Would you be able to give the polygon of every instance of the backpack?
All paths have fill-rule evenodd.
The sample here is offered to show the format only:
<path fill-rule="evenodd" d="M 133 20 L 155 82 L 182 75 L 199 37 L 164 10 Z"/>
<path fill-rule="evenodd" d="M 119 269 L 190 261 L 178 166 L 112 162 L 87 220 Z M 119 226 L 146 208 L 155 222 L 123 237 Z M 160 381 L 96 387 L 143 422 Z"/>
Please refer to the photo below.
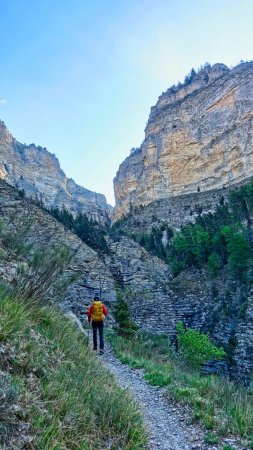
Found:
<path fill-rule="evenodd" d="M 103 314 L 103 305 L 101 301 L 95 301 L 93 302 L 93 306 L 92 317 L 93 321 L 102 321 L 104 317 Z"/>

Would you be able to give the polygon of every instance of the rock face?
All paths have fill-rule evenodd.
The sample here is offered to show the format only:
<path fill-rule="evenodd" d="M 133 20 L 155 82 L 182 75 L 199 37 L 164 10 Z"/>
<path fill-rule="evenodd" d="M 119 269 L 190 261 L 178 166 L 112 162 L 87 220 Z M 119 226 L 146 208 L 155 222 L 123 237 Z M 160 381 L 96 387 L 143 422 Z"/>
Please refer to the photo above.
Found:
<path fill-rule="evenodd" d="M 95 251 L 82 242 L 76 235 L 72 233 L 49 214 L 29 200 L 21 198 L 18 191 L 5 182 L 0 180 L 0 220 L 11 222 L 17 228 L 20 224 L 19 219 L 28 218 L 32 224 L 26 234 L 26 239 L 38 248 L 42 249 L 46 252 L 49 246 L 56 244 L 64 244 L 76 252 L 74 262 L 68 269 L 70 274 L 81 274 L 78 278 L 67 290 L 61 298 L 57 300 L 65 311 L 71 310 L 74 311 L 85 310 L 96 292 L 100 292 L 101 287 L 103 292 L 103 300 L 110 304 L 117 299 L 114 287 L 114 279 L 109 270 Z M 1 260 L 0 265 L 0 277 L 3 276 L 12 284 L 16 277 L 15 270 L 17 261 L 14 260 L 10 265 L 6 264 L 5 260 Z"/>
<path fill-rule="evenodd" d="M 69 269 L 70 273 L 80 273 L 78 280 L 71 285 L 59 301 L 64 310 L 77 312 L 85 309 L 91 301 L 95 293 L 102 292 L 102 298 L 110 308 L 115 300 L 116 302 L 115 282 L 121 287 L 129 290 L 134 300 L 143 299 L 143 295 L 152 302 L 156 295 L 171 277 L 169 267 L 158 258 L 148 254 L 145 249 L 127 237 L 121 237 L 115 241 L 108 237 L 108 244 L 110 248 L 110 253 L 102 258 L 92 249 L 84 243 L 74 234 L 66 228 L 48 213 L 38 207 L 31 201 L 22 198 L 17 190 L 0 179 L 0 220 L 8 220 L 17 227 L 19 223 L 17 219 L 25 217 L 31 218 L 32 224 L 27 236 L 30 242 L 47 251 L 47 246 L 57 243 L 66 245 L 76 251 L 75 263 Z M 0 261 L 0 277 L 3 276 L 12 284 L 15 277 L 15 263 L 7 266 L 5 261 Z M 137 321 L 137 315 L 133 314 Z"/>
<path fill-rule="evenodd" d="M 129 214 L 133 208 L 147 205 L 153 202 L 177 196 L 224 188 L 241 182 L 253 175 L 253 125 L 252 121 L 253 113 L 253 62 L 241 64 L 231 70 L 222 64 L 206 67 L 196 74 L 194 73 L 183 85 L 171 88 L 160 96 L 156 105 L 152 109 L 145 132 L 145 139 L 140 148 L 132 150 L 130 155 L 120 166 L 114 181 L 116 204 L 114 212 L 114 221 Z"/>
<path fill-rule="evenodd" d="M 40 200 L 47 206 L 56 207 L 60 208 L 64 207 L 75 215 L 80 212 L 85 214 L 101 223 L 107 223 L 111 213 L 111 208 L 106 202 L 105 196 L 88 190 L 76 184 L 73 180 L 68 178 L 63 171 L 56 156 L 50 153 L 44 148 L 35 146 L 34 144 L 28 145 L 22 144 L 13 138 L 3 122 L 0 120 L 0 177 L 12 185 L 19 189 L 23 189 L 27 195 Z"/>

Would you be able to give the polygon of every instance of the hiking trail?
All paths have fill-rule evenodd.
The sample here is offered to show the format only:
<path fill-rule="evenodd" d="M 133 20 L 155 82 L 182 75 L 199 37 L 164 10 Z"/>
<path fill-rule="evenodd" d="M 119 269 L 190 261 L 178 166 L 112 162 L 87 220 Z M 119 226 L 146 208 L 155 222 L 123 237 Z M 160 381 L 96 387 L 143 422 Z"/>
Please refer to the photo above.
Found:
<path fill-rule="evenodd" d="M 133 369 L 119 361 L 115 355 L 110 345 L 106 343 L 105 351 L 104 355 L 99 357 L 102 364 L 104 364 L 115 377 L 120 387 L 128 390 L 133 399 L 139 408 L 142 415 L 143 421 L 148 433 L 149 439 L 147 450 L 221 450 L 225 444 L 236 450 L 246 450 L 246 449 L 236 445 L 236 440 L 232 438 L 225 438 L 222 443 L 213 445 L 205 443 L 204 436 L 206 432 L 196 423 L 193 424 L 190 415 L 184 407 L 180 412 L 180 405 L 174 405 L 167 395 L 167 389 L 150 385 L 144 378 L 144 369 Z M 74 315 L 70 313 L 69 316 L 73 319 L 81 330 L 88 338 L 90 348 L 92 349 L 92 337 L 90 331 L 84 329 L 81 324 Z"/>
<path fill-rule="evenodd" d="M 203 433 L 195 426 L 186 423 L 186 418 L 178 412 L 178 408 L 171 406 L 165 396 L 166 388 L 158 388 L 147 383 L 143 377 L 144 371 L 141 369 L 132 369 L 120 362 L 114 355 L 112 349 L 107 345 L 103 361 L 106 366 L 115 376 L 119 385 L 124 389 L 128 389 L 141 411 L 144 423 L 148 431 L 149 437 L 149 445 L 146 450 L 171 450 L 216 449 L 218 448 L 214 446 L 207 446 L 203 441 Z"/>

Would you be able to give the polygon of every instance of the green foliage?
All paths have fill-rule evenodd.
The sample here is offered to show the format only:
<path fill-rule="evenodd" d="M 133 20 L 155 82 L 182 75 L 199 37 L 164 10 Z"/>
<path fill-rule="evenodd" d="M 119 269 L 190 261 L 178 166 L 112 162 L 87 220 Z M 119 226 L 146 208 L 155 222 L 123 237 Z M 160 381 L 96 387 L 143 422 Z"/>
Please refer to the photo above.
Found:
<path fill-rule="evenodd" d="M 218 444 L 219 442 L 219 440 L 216 434 L 211 432 L 208 432 L 205 436 L 205 442 L 208 444 L 215 445 L 213 444 Z"/>
<path fill-rule="evenodd" d="M 165 386 L 169 385 L 172 381 L 172 377 L 171 375 L 167 375 L 167 376 L 162 372 L 164 371 L 154 370 L 144 375 L 144 379 L 148 381 L 151 385 L 158 386 Z"/>
<path fill-rule="evenodd" d="M 147 251 L 159 257 L 170 264 L 174 275 L 178 275 L 183 270 L 188 267 L 193 266 L 200 268 L 207 266 L 212 276 L 216 276 L 222 267 L 227 266 L 229 272 L 240 281 L 244 281 L 252 259 L 252 255 L 251 242 L 253 242 L 251 217 L 253 212 L 253 181 L 238 189 L 231 191 L 228 204 L 224 204 L 224 198 L 214 213 L 203 214 L 198 216 L 195 224 L 190 224 L 186 225 L 179 231 L 173 235 L 173 231 L 165 224 L 157 228 L 153 228 L 150 233 L 132 233 L 131 237 L 145 247 Z M 163 230 L 166 229 L 168 238 L 168 242 L 165 247 L 162 243 Z"/>
<path fill-rule="evenodd" d="M 124 297 L 124 293 L 118 288 L 116 288 L 117 297 L 117 301 L 114 306 L 113 309 L 113 314 L 116 321 L 116 326 L 115 328 L 118 334 L 122 336 L 129 337 L 133 336 L 136 332 L 138 328 L 134 323 L 131 318 L 128 305 Z"/>
<path fill-rule="evenodd" d="M 124 224 L 124 218 L 112 227 L 115 233 L 127 234 L 140 244 L 150 253 L 159 257 L 171 265 L 172 271 L 175 276 L 188 267 L 193 266 L 199 268 L 207 267 L 214 278 L 224 266 L 228 272 L 240 282 L 248 282 L 248 272 L 252 263 L 253 227 L 252 217 L 253 213 L 253 180 L 245 185 L 230 192 L 228 197 L 228 201 L 226 205 L 223 195 L 220 200 L 220 204 L 214 213 L 202 214 L 200 210 L 195 224 L 187 224 L 176 233 L 166 224 L 155 227 L 148 233 L 129 233 Z M 167 235 L 167 245 L 163 244 L 162 240 L 165 231 Z"/>
<path fill-rule="evenodd" d="M 219 270 L 222 266 L 222 261 L 220 255 L 214 251 L 208 256 L 208 260 L 207 264 L 210 271 L 213 276 L 216 276 Z"/>
<path fill-rule="evenodd" d="M 242 280 L 248 269 L 252 258 L 252 252 L 246 231 L 242 224 L 233 221 L 225 207 L 220 207 L 216 215 L 223 220 L 220 222 L 215 215 L 210 214 L 199 218 L 197 223 L 187 225 L 174 235 L 170 245 L 168 259 L 171 264 L 174 275 L 176 275 L 185 268 L 191 266 L 201 268 L 207 265 L 212 275 L 216 276 L 218 272 L 223 266 L 227 265 L 229 272 L 240 280 Z"/>
<path fill-rule="evenodd" d="M 246 238 L 245 234 L 240 230 L 237 232 L 233 232 L 227 227 L 223 227 L 222 230 L 224 236 L 227 244 L 228 260 L 228 265 L 232 273 L 240 278 L 242 278 L 246 270 L 248 269 L 251 256 L 251 250 L 249 241 Z"/>
<path fill-rule="evenodd" d="M 136 368 L 143 368 L 146 380 L 154 384 L 167 386 L 169 397 L 176 401 L 180 402 L 180 408 L 183 402 L 188 405 L 187 411 L 191 410 L 193 419 L 199 421 L 209 430 L 214 430 L 206 435 L 207 439 L 217 440 L 217 436 L 228 436 L 235 435 L 243 439 L 241 447 L 245 448 L 245 437 L 249 442 L 249 449 L 252 441 L 253 417 L 253 399 L 252 392 L 234 384 L 225 378 L 213 376 L 202 377 L 197 370 L 182 363 L 180 359 L 173 353 L 168 345 L 168 338 L 164 336 L 154 336 L 138 333 L 134 338 L 128 339 L 115 335 L 110 335 L 110 340 L 117 355 L 122 362 Z"/>
<path fill-rule="evenodd" d="M 154 255 L 167 262 L 169 246 L 169 242 L 173 235 L 173 230 L 166 224 L 162 224 L 157 227 L 153 227 L 151 231 L 148 233 L 143 232 L 139 233 L 135 232 L 130 233 L 129 236 L 137 242 L 147 250 L 150 254 Z M 163 242 L 164 235 L 166 238 L 167 242 L 166 246 Z"/>
<path fill-rule="evenodd" d="M 195 265 L 197 267 L 201 267 L 207 261 L 210 249 L 210 244 L 211 238 L 209 234 L 200 224 L 185 226 L 182 231 L 176 233 L 173 239 L 171 247 L 170 259 L 172 260 L 176 258 L 177 261 L 181 262 L 183 268 L 191 265 Z"/>
<path fill-rule="evenodd" d="M 84 242 L 89 246 L 95 250 L 100 254 L 109 254 L 109 248 L 105 239 L 106 230 L 99 224 L 97 222 L 90 219 L 84 214 L 79 213 L 75 218 L 70 212 L 65 209 L 59 210 L 58 208 L 54 208 L 49 211 L 58 221 L 62 223 L 73 232 Z"/>
<path fill-rule="evenodd" d="M 6 297 L 0 299 L 0 331 L 7 358 L 0 358 L 0 404 L 0 419 L 18 427 L 21 418 L 12 409 L 13 402 L 22 406 L 22 414 L 21 423 L 27 422 L 29 426 L 29 435 L 35 437 L 31 447 L 38 449 L 81 449 L 98 450 L 108 447 L 108 442 L 113 442 L 111 449 L 142 450 L 146 448 L 146 434 L 139 411 L 126 392 L 118 387 L 113 377 L 89 350 L 87 338 L 74 327 L 71 322 L 56 309 L 47 307 L 39 308 L 36 303 L 32 305 L 15 298 Z M 9 440 L 12 436 L 8 433 L 5 437 L 4 448 L 13 448 Z M 16 378 L 18 378 L 20 388 L 16 389 Z M 3 375 L 3 371 L 10 371 L 10 374 Z M 1 393 L 6 396 L 2 400 Z"/>
<path fill-rule="evenodd" d="M 18 400 L 19 394 L 18 388 L 16 384 L 12 379 L 11 376 L 1 373 L 0 376 L 0 444 L 1 448 L 8 448 L 4 445 L 9 439 L 11 440 L 12 436 L 17 430 L 15 426 L 15 411 L 14 406 Z"/>
<path fill-rule="evenodd" d="M 12 291 L 22 299 L 39 299 L 40 301 L 48 299 L 49 295 L 59 296 L 64 292 L 72 282 L 76 280 L 79 275 L 78 273 L 73 274 L 68 272 L 68 268 L 74 260 L 75 252 L 65 245 L 45 243 L 43 248 L 30 242 L 30 235 L 33 222 L 31 218 L 23 217 L 14 218 L 10 218 L 8 222 L 0 221 L 0 250 L 1 258 L 7 262 L 15 261 L 16 270 L 11 281 Z"/>
<path fill-rule="evenodd" d="M 50 293 L 54 293 L 55 299 L 64 293 L 69 286 L 77 279 L 79 275 L 78 273 L 72 274 L 67 271 L 68 268 L 74 259 L 75 254 L 69 247 L 62 245 L 49 246 L 45 251 L 39 249 L 33 252 L 31 256 L 26 262 L 20 263 L 17 272 L 17 276 L 15 282 L 15 290 L 19 297 L 25 299 L 36 299 L 42 301 L 47 299 Z"/>
<path fill-rule="evenodd" d="M 253 180 L 250 181 L 250 182 L 239 188 L 237 188 L 230 192 L 229 198 L 231 206 L 232 206 L 234 213 L 238 219 L 242 220 L 245 219 L 250 220 L 250 215 L 252 214 L 253 210 Z"/>
<path fill-rule="evenodd" d="M 184 359 L 192 366 L 197 369 L 199 369 L 203 363 L 209 360 L 220 360 L 226 356 L 224 349 L 216 347 L 210 340 L 208 336 L 198 330 L 194 330 L 190 328 L 185 329 L 182 322 L 179 322 L 177 325 L 178 339 L 179 351 L 183 356 Z"/>
<path fill-rule="evenodd" d="M 29 254 L 33 247 L 33 244 L 28 241 L 28 235 L 33 223 L 32 218 L 20 216 L 16 218 L 10 217 L 8 221 L 0 220 L 0 240 L 1 258 L 9 262 L 14 260 L 15 261 L 20 257 Z"/>

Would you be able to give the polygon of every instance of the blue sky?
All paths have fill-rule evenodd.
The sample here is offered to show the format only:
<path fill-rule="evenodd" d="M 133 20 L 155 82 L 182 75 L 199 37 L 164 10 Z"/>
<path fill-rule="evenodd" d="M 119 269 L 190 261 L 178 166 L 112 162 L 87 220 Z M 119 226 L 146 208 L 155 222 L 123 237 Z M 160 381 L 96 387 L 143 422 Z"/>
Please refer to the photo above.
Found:
<path fill-rule="evenodd" d="M 1 63 L 0 88 L 0 116 L 16 139 L 22 142 L 44 146 L 58 157 L 66 174 L 85 187 L 105 194 L 109 202 L 113 204 L 113 180 L 119 165 L 128 154 L 131 148 L 139 146 L 144 138 L 144 130 L 151 106 L 155 104 L 159 95 L 172 84 L 182 81 L 192 67 L 197 68 L 206 62 L 213 63 L 222 62 L 232 67 L 242 60 L 253 60 L 253 4 L 252 0 L 104 0 L 39 0 L 0 0 L 0 59 Z"/>

